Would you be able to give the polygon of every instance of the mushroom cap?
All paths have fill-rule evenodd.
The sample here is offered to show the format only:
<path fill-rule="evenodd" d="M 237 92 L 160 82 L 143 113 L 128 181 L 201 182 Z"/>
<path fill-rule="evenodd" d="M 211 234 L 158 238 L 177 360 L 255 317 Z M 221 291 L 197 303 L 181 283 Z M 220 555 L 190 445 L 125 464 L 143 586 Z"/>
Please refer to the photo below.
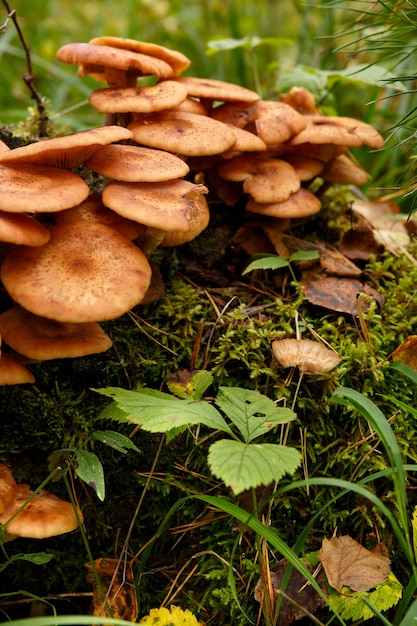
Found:
<path fill-rule="evenodd" d="M 273 355 L 280 365 L 286 368 L 291 367 L 297 367 L 305 374 L 320 375 L 328 372 L 338 365 L 341 359 L 336 352 L 326 347 L 319 342 L 307 339 L 298 339 L 288 338 L 273 340 L 272 345 Z"/>
<path fill-rule="evenodd" d="M 10 151 L 10 149 L 6 143 L 4 141 L 0 140 L 0 156 L 3 155 L 4 155 Z"/>
<path fill-rule="evenodd" d="M 207 211 L 207 202 L 203 194 L 209 193 L 204 185 L 191 183 L 185 180 L 179 179 L 157 183 L 124 183 L 116 181 L 109 183 L 103 191 L 103 203 L 121 215 L 151 227 L 167 231 L 174 231 L 189 232 L 193 221 L 198 213 Z"/>
<path fill-rule="evenodd" d="M 145 226 L 131 220 L 125 218 L 113 211 L 102 203 L 101 194 L 93 193 L 85 201 L 74 207 L 59 212 L 54 215 L 56 224 L 63 224 L 81 220 L 100 223 L 111 227 L 117 230 L 130 240 L 134 240 L 140 238 L 145 233 Z"/>
<path fill-rule="evenodd" d="M 34 314 L 63 322 L 84 322 L 110 320 L 121 316 L 141 301 L 150 285 L 151 271 L 148 261 L 140 250 L 117 230 L 103 224 L 83 221 L 51 226 L 51 238 L 45 245 L 36 247 L 18 246 L 6 255 L 1 268 L 1 278 L 8 293 L 17 303 Z"/>
<path fill-rule="evenodd" d="M 177 82 L 185 86 L 190 97 L 214 100 L 225 102 L 227 101 L 251 103 L 260 100 L 260 95 L 253 91 L 236 84 L 216 79 L 204 78 L 189 76 L 181 76 L 174 79 Z"/>
<path fill-rule="evenodd" d="M 308 122 L 305 128 L 289 141 L 289 145 L 295 146 L 303 143 L 322 144 L 327 144 L 332 143 L 336 145 L 341 145 L 349 147 L 359 147 L 364 144 L 375 149 L 381 148 L 383 144 L 383 138 L 373 127 L 366 123 L 349 117 L 337 116 L 312 115 L 305 118 Z"/>
<path fill-rule="evenodd" d="M 150 86 L 117 88 L 104 88 L 95 90 L 89 97 L 89 104 L 102 113 L 149 113 L 169 109 L 179 105 L 187 99 L 187 91 L 185 87 L 179 83 L 171 80 L 165 80 Z"/>
<path fill-rule="evenodd" d="M 126 182 L 157 182 L 170 180 L 183 177 L 190 171 L 184 160 L 166 151 L 132 145 L 113 144 L 101 148 L 89 159 L 85 163 L 86 167 L 107 177 Z"/>
<path fill-rule="evenodd" d="M 343 184 L 350 184 L 358 186 L 362 186 L 369 180 L 370 176 L 361 166 L 353 162 L 346 154 L 341 154 L 336 156 L 328 162 L 327 162 L 320 175 L 324 180 L 331 182 L 337 182 Z"/>
<path fill-rule="evenodd" d="M 0 522 L 5 524 L 5 531 L 9 539 L 18 537 L 42 539 L 70 532 L 78 527 L 77 518 L 71 503 L 62 500 L 56 496 L 44 490 L 40 490 L 8 524 L 7 522 L 18 509 L 26 503 L 33 493 L 28 485 L 20 483 L 17 487 L 17 495 L 14 502 L 0 517 Z M 82 522 L 82 514 L 78 510 L 78 514 Z"/>
<path fill-rule="evenodd" d="M 112 344 L 111 340 L 96 322 L 72 323 L 66 323 L 40 317 L 28 311 L 17 305 L 11 308 L 0 315 L 0 332 L 5 343 L 21 354 L 39 361 L 62 358 L 73 358 L 103 352 L 111 348 Z"/>
<path fill-rule="evenodd" d="M 134 52 L 138 52 L 155 57 L 164 61 L 170 65 L 174 71 L 174 74 L 178 74 L 188 68 L 192 61 L 181 52 L 150 42 L 145 42 L 127 38 L 123 38 L 111 36 L 101 36 L 91 39 L 89 42 L 90 44 L 103 45 L 130 50 Z"/>
<path fill-rule="evenodd" d="M 315 195 L 305 188 L 301 187 L 299 190 L 292 194 L 284 202 L 266 203 L 261 203 L 253 200 L 249 200 L 246 205 L 246 210 L 259 214 L 279 218 L 300 218 L 315 214 L 321 210 L 321 202 Z"/>
<path fill-rule="evenodd" d="M 53 167 L 19 163 L 14 167 L 0 165 L 0 210 L 13 213 L 44 212 L 48 213 L 63 210 L 79 204 L 89 195 L 89 188 L 85 181 L 75 173 Z"/>
<path fill-rule="evenodd" d="M 231 148 L 235 142 L 235 136 L 232 130 L 225 124 L 203 115 L 176 110 L 151 114 L 146 119 L 136 120 L 128 125 L 133 134 L 133 139 L 140 144 L 188 156 L 198 156 L 219 154 Z"/>
<path fill-rule="evenodd" d="M 3 353 L 0 358 L 0 386 L 6 385 L 21 384 L 29 383 L 33 384 L 35 381 L 33 374 L 25 367 L 24 363 L 28 361 L 27 357 L 13 353 Z"/>
<path fill-rule="evenodd" d="M 301 182 L 309 181 L 319 175 L 320 175 L 325 165 L 321 160 L 301 154 L 291 154 L 283 157 L 294 169 Z"/>
<path fill-rule="evenodd" d="M 306 118 L 289 105 L 282 102 L 261 100 L 254 105 L 251 121 L 254 120 L 256 131 L 259 137 L 268 145 L 280 144 L 297 135 L 307 126 L 307 122 Z"/>
<path fill-rule="evenodd" d="M 0 157 L 0 163 L 13 166 L 22 163 L 34 164 L 71 170 L 77 167 L 93 155 L 98 148 L 117 141 L 130 139 L 133 135 L 128 129 L 118 126 L 104 126 L 102 127 L 80 132 L 65 136 L 41 140 L 25 146 L 11 150 L 6 154 Z"/>
<path fill-rule="evenodd" d="M 188 231 L 172 231 L 166 232 L 160 245 L 163 247 L 171 247 L 181 245 L 191 241 L 197 237 L 208 225 L 210 220 L 210 212 L 207 203 L 201 203 L 199 210 L 190 214 L 189 219 L 189 223 L 190 227 Z"/>
<path fill-rule="evenodd" d="M 243 191 L 251 195 L 254 200 L 259 203 L 282 202 L 289 198 L 289 196 L 300 189 L 300 180 L 292 166 L 285 161 L 256 154 L 242 154 L 227 161 L 219 167 L 218 174 L 223 179 L 236 182 L 243 181 Z"/>
<path fill-rule="evenodd" d="M 263 140 L 255 134 L 246 130 L 230 124 L 228 124 L 235 136 L 235 143 L 229 151 L 222 154 L 222 158 L 230 158 L 238 153 L 247 152 L 263 152 L 267 150 L 267 146 Z"/>
<path fill-rule="evenodd" d="M 25 214 L 14 214 L 3 211 L 0 211 L 0 241 L 12 243 L 19 245 L 23 245 L 36 246 L 45 244 L 50 239 L 50 232 L 45 226 L 35 219 Z"/>
<path fill-rule="evenodd" d="M 6 466 L 0 463 L 0 515 L 11 506 L 16 498 L 17 494 L 17 485 L 15 479 L 13 478 L 11 470 Z"/>
<path fill-rule="evenodd" d="M 169 78 L 173 76 L 174 72 L 171 65 L 160 59 L 146 54 L 112 46 L 75 42 L 64 45 L 57 50 L 56 58 L 62 62 L 69 64 L 80 65 L 78 73 L 81 77 L 92 74 L 97 78 L 105 76 L 106 68 L 120 71 L 135 76 L 154 75 L 160 78 Z"/>

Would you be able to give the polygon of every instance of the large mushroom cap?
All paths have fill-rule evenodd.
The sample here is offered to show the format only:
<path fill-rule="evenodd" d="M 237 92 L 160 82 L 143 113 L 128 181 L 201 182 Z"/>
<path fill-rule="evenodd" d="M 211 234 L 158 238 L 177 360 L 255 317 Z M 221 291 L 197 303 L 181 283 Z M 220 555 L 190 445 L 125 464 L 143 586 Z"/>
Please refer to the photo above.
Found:
<path fill-rule="evenodd" d="M 40 317 L 18 306 L 14 306 L 0 315 L 0 329 L 4 342 L 19 353 L 36 360 L 45 360 L 63 358 L 73 358 L 107 351 L 112 345 L 112 341 L 96 322 L 72 323 L 65 323 Z"/>
<path fill-rule="evenodd" d="M 202 210 L 206 213 L 207 203 L 204 196 L 209 190 L 203 185 L 195 184 L 185 180 L 179 179 L 158 183 L 124 183 L 116 181 L 108 184 L 103 192 L 103 203 L 107 206 L 123 216 L 154 228 L 166 231 L 178 231 L 187 232 L 191 230 L 191 224 L 196 214 Z"/>
<path fill-rule="evenodd" d="M 11 150 L 6 154 L 0 156 L 0 163 L 16 166 L 21 163 L 34 164 L 71 170 L 80 165 L 92 156 L 99 147 L 118 141 L 130 139 L 133 135 L 128 129 L 118 126 L 106 126 L 55 138 L 41 140 L 25 146 Z"/>
<path fill-rule="evenodd" d="M 320 375 L 328 372 L 339 364 L 340 358 L 336 352 L 326 347 L 319 342 L 307 339 L 297 339 L 290 338 L 286 339 L 277 339 L 272 342 L 273 355 L 280 365 L 286 368 L 291 367 L 297 367 L 305 374 Z"/>
<path fill-rule="evenodd" d="M 104 88 L 95 90 L 89 97 L 89 104 L 102 113 L 150 113 L 176 107 L 185 101 L 187 97 L 187 91 L 185 87 L 179 83 L 171 80 L 166 80 L 150 86 L 117 88 Z"/>
<path fill-rule="evenodd" d="M 161 150 L 131 145 L 121 145 L 115 144 L 102 147 L 89 159 L 85 163 L 86 167 L 107 177 L 122 181 L 133 182 L 159 182 L 183 177 L 189 172 L 189 168 L 185 161 L 171 153 Z"/>
<path fill-rule="evenodd" d="M 30 164 L 20 164 L 15 167 L 0 166 L 0 210 L 12 213 L 47 212 L 54 212 L 72 207 L 82 202 L 89 194 L 89 187 L 81 177 L 72 172 L 56 168 Z"/>
<path fill-rule="evenodd" d="M 204 78 L 189 76 L 181 76 L 174 79 L 186 88 L 189 97 L 207 99 L 225 102 L 242 102 L 251 103 L 260 100 L 260 96 L 255 92 L 236 84 L 216 79 Z"/>
<path fill-rule="evenodd" d="M 318 213 L 321 208 L 321 203 L 320 199 L 307 189 L 301 187 L 299 190 L 292 194 L 285 200 L 281 202 L 261 203 L 252 199 L 247 202 L 246 207 L 247 210 L 255 213 L 276 218 L 300 218 L 312 215 Z"/>
<path fill-rule="evenodd" d="M 220 154 L 233 146 L 236 140 L 233 132 L 226 124 L 200 114 L 174 110 L 176 111 L 166 111 L 149 115 L 146 119 L 136 120 L 129 125 L 129 129 L 132 131 L 134 140 L 140 144 L 188 156 L 198 156 Z"/>
<path fill-rule="evenodd" d="M 56 496 L 44 490 L 40 490 L 31 501 L 27 502 L 33 492 L 27 484 L 18 484 L 16 498 L 11 506 L 0 515 L 0 522 L 4 524 L 8 540 L 18 537 L 42 539 L 70 532 L 78 527 L 78 520 L 71 503 L 62 500 Z M 23 509 L 9 522 L 10 518 L 24 505 Z M 81 522 L 83 517 L 79 510 L 78 514 Z"/>
<path fill-rule="evenodd" d="M 6 289 L 12 298 L 24 308 L 37 315 L 64 322 L 84 322 L 114 319 L 125 313 L 141 301 L 149 287 L 151 276 L 150 266 L 142 252 L 130 241 L 115 229 L 99 223 L 81 221 L 51 226 L 51 237 L 47 244 L 37 247 L 17 246 L 6 256 L 1 269 L 1 278 Z"/>

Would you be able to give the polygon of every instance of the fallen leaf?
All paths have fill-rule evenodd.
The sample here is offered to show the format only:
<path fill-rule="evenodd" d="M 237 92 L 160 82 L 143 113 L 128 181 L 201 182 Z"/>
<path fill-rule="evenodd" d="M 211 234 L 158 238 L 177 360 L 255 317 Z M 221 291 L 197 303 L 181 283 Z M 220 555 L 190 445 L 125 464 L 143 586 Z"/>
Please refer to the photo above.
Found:
<path fill-rule="evenodd" d="M 315 242 L 311 242 L 301 239 L 289 236 L 285 236 L 284 241 L 291 253 L 300 250 L 313 250 L 319 252 L 319 262 L 322 269 L 327 275 L 351 277 L 357 277 L 362 274 L 362 270 L 343 254 L 340 251 L 326 243 Z"/>
<path fill-rule="evenodd" d="M 404 223 L 407 218 L 407 215 L 401 215 L 399 208 L 393 201 L 360 201 L 358 200 L 352 203 L 352 212 L 359 215 L 367 221 L 374 231 L 374 236 L 377 242 L 384 246 L 387 250 L 397 250 L 408 247 L 410 239 L 407 229 Z"/>
<path fill-rule="evenodd" d="M 92 564 L 88 562 L 84 565 L 88 569 L 87 582 L 93 586 L 93 615 L 103 617 L 111 617 L 122 620 L 135 622 L 138 614 L 138 608 L 132 568 L 130 563 L 124 563 L 119 567 L 119 559 L 105 558 L 101 558 L 94 561 L 94 564 L 103 589 L 106 595 L 106 602 L 104 602 L 95 577 L 93 571 Z M 111 616 L 108 609 L 111 609 Z"/>
<path fill-rule="evenodd" d="M 287 596 L 293 600 L 295 605 L 283 598 L 281 602 L 277 625 L 288 626 L 297 620 L 304 618 L 306 614 L 303 609 L 314 615 L 317 610 L 325 606 L 325 601 L 297 570 L 293 569 L 284 592 Z M 280 592 L 283 576 L 288 565 L 287 559 L 282 559 L 277 564 L 274 570 L 270 573 L 271 584 L 275 599 Z M 254 599 L 261 603 L 263 600 L 263 594 L 262 583 L 260 579 L 255 587 L 254 594 Z M 323 592 L 326 593 L 326 588 L 323 580 L 320 576 L 317 581 Z M 312 573 L 314 568 L 308 564 L 304 563 Z"/>
<path fill-rule="evenodd" d="M 379 256 L 383 251 L 385 247 L 375 239 L 374 231 L 367 221 L 360 217 L 359 219 L 357 227 L 346 231 L 341 238 L 339 244 L 339 251 L 350 259 L 361 260 L 368 260 L 371 255 Z"/>
<path fill-rule="evenodd" d="M 369 589 L 384 581 L 390 572 L 390 559 L 382 554 L 368 550 L 348 535 L 323 540 L 322 547 L 317 555 L 323 566 L 329 585 L 340 592 L 345 585 L 354 591 Z"/>
<path fill-rule="evenodd" d="M 407 339 L 394 350 L 391 356 L 392 356 L 393 361 L 397 362 L 399 361 L 410 367 L 417 372 L 417 335 L 409 335 Z"/>
<path fill-rule="evenodd" d="M 315 270 L 309 270 L 302 273 L 302 277 L 300 281 L 305 296 L 310 303 L 334 311 L 346 313 L 357 316 L 357 295 L 365 292 L 364 284 L 359 280 L 352 278 L 328 276 L 323 272 Z M 368 306 L 364 299 L 360 297 L 359 301 L 362 310 L 366 310 Z"/>

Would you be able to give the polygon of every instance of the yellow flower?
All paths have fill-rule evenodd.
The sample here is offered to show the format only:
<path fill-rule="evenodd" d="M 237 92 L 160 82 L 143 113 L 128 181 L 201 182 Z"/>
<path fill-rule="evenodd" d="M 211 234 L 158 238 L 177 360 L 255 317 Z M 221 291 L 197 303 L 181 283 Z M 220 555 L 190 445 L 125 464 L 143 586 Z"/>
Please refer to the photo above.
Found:
<path fill-rule="evenodd" d="M 139 626 L 151 625 L 160 626 L 201 626 L 201 623 L 197 621 L 196 617 L 188 609 L 184 610 L 171 604 L 170 610 L 164 607 L 151 609 L 149 614 L 140 619 Z"/>

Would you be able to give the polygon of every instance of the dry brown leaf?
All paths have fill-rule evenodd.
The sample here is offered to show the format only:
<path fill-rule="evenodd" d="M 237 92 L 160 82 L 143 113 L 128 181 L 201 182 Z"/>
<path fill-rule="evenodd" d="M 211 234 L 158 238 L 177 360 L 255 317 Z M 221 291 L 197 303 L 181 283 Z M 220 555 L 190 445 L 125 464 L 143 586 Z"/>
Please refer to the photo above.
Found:
<path fill-rule="evenodd" d="M 371 552 L 349 536 L 341 536 L 323 540 L 322 547 L 317 555 L 323 566 L 329 585 L 340 592 L 345 585 L 354 591 L 359 591 L 371 588 L 384 581 L 390 570 L 390 559 L 383 554 L 381 550 Z"/>
<path fill-rule="evenodd" d="M 361 260 L 368 260 L 371 255 L 379 256 L 384 250 L 384 246 L 375 239 L 375 231 L 367 221 L 360 217 L 356 227 L 345 232 L 341 238 L 339 245 L 339 251 L 350 259 Z"/>
<path fill-rule="evenodd" d="M 330 310 L 357 315 L 357 294 L 365 291 L 364 285 L 358 279 L 351 278 L 327 276 L 324 272 L 313 270 L 302 272 L 302 277 L 300 283 L 303 289 L 304 294 L 308 301 L 317 306 L 320 306 Z M 362 310 L 368 309 L 367 304 L 363 298 L 358 298 Z"/>
<path fill-rule="evenodd" d="M 363 271 L 358 267 L 342 253 L 335 248 L 326 243 L 312 242 L 297 238 L 288 236 L 284 236 L 284 241 L 291 253 L 301 250 L 313 251 L 317 251 L 319 255 L 319 262 L 322 269 L 327 275 L 353 277 L 358 277 Z M 308 266 L 304 261 L 299 264 L 304 267 Z"/>
<path fill-rule="evenodd" d="M 417 371 L 417 335 L 410 335 L 403 343 L 394 350 L 392 354 L 392 358 L 395 362 L 399 361 L 407 365 L 413 369 L 413 370 Z"/>
<path fill-rule="evenodd" d="M 391 201 L 366 201 L 358 200 L 352 203 L 352 211 L 366 220 L 374 231 L 375 240 L 385 248 L 389 250 L 397 250 L 408 247 L 410 240 L 407 230 L 404 223 L 407 218 L 405 214 L 401 220 L 401 214 L 397 205 Z"/>
<path fill-rule="evenodd" d="M 124 563 L 120 566 L 118 559 L 106 558 L 101 558 L 94 561 L 94 564 L 103 589 L 106 594 L 106 602 L 104 602 L 99 589 L 93 571 L 92 563 L 86 563 L 85 566 L 88 569 L 87 582 L 93 586 L 93 615 L 103 617 L 111 617 L 108 608 L 110 608 L 113 618 L 134 622 L 138 614 L 138 608 L 132 568 L 130 563 Z"/>

